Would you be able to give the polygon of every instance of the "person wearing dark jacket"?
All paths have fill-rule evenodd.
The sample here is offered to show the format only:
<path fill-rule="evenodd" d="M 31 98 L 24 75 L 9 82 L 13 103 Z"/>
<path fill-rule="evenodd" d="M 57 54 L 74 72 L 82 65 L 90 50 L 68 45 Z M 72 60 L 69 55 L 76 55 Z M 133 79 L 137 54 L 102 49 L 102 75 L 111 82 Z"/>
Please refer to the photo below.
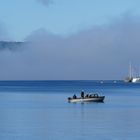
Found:
<path fill-rule="evenodd" d="M 81 94 L 81 98 L 84 98 L 84 91 L 82 89 Z"/>
<path fill-rule="evenodd" d="M 73 98 L 74 99 L 78 98 L 77 97 L 74 93 Z"/>

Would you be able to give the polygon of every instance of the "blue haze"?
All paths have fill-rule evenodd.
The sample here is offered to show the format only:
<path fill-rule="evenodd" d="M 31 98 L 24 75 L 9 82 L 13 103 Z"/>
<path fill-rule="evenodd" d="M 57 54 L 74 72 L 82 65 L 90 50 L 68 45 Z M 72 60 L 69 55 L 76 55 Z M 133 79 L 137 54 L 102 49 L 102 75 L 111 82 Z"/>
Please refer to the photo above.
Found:
<path fill-rule="evenodd" d="M 17 140 L 56 140 L 72 140 L 94 140 L 92 139 L 101 140 L 138 140 L 140 131 L 140 101 L 140 93 L 139 95 L 140 88 L 140 84 L 126 84 L 121 81 L 117 81 L 117 83 L 113 83 L 113 81 L 105 81 L 101 85 L 100 81 L 5 81 L 1 81 L 0 85 L 0 139 L 4 140 L 8 140 L 12 139 Z M 80 95 L 80 92 L 83 88 L 87 92 L 98 92 L 102 95 L 106 96 L 104 103 L 67 103 L 67 97 L 74 94 Z"/>
<path fill-rule="evenodd" d="M 0 80 L 84 80 L 117 79 L 121 80 L 128 75 L 128 66 L 130 61 L 132 62 L 135 73 L 139 74 L 139 60 L 140 42 L 139 38 L 140 34 L 140 12 L 139 7 L 140 1 L 136 0 L 135 1 L 129 0 L 120 0 L 116 1 L 108 0 L 105 1 L 101 0 L 59 0 L 26 0 L 22 1 L 16 0 L 11 1 L 7 0 L 1 0 L 0 11 L 0 41 L 12 41 L 10 40 L 23 41 L 30 43 L 23 46 L 15 47 L 11 45 L 6 47 L 0 46 Z"/>
<path fill-rule="evenodd" d="M 1 65 L 0 76 L 1 80 L 82 80 L 119 79 L 124 79 L 128 74 L 128 68 L 130 60 L 133 66 L 134 71 L 138 76 L 139 60 L 139 55 L 140 47 L 139 49 L 140 41 L 138 37 L 140 34 L 140 20 L 139 16 L 125 15 L 120 18 L 114 20 L 108 25 L 94 26 L 90 29 L 79 32 L 70 36 L 65 37 L 58 35 L 49 32 L 44 29 L 40 29 L 34 32 L 26 38 L 26 42 L 25 45 L 13 46 L 8 46 L 4 48 L 0 51 L 0 67 Z"/>

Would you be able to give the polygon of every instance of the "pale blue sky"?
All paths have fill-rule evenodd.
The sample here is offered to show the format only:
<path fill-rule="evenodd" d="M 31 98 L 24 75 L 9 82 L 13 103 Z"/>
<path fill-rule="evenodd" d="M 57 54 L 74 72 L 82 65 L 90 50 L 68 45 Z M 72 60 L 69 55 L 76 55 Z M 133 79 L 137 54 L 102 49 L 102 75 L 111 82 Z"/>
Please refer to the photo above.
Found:
<path fill-rule="evenodd" d="M 53 0 L 53 4 L 46 6 L 38 2 L 38 0 L 0 0 L 0 21 L 6 24 L 7 29 L 10 35 L 15 40 L 22 40 L 31 33 L 31 32 L 40 28 L 44 28 L 48 30 L 49 31 L 60 34 L 67 34 L 72 33 L 78 30 L 91 27 L 93 25 L 108 23 L 112 18 L 117 17 L 118 17 L 126 12 L 132 12 L 135 14 L 140 14 L 140 1 L 138 0 Z"/>

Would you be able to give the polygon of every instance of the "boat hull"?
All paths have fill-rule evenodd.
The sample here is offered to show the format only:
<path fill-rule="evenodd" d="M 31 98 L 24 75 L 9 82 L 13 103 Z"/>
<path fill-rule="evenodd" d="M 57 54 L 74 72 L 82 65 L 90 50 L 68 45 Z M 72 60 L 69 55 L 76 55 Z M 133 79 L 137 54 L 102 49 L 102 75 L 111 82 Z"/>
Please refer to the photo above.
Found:
<path fill-rule="evenodd" d="M 134 78 L 131 78 L 127 79 L 129 78 L 125 79 L 125 82 L 130 83 L 140 83 L 140 77 L 134 77 L 136 78 L 132 77 Z"/>
<path fill-rule="evenodd" d="M 140 78 L 138 77 L 132 79 L 132 83 L 140 83 Z"/>
<path fill-rule="evenodd" d="M 106 96 L 99 96 L 101 97 L 97 97 L 85 98 L 75 98 L 77 99 L 69 98 L 68 101 L 71 102 L 103 102 L 105 97 Z"/>

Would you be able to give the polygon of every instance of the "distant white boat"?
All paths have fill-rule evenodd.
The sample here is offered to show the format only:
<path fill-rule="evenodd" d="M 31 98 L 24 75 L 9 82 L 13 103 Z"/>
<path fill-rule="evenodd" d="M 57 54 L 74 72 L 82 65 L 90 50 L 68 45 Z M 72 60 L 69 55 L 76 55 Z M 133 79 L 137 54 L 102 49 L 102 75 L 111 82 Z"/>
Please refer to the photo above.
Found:
<path fill-rule="evenodd" d="M 124 80 L 125 82 L 136 83 L 140 83 L 140 76 L 134 76 L 133 70 L 130 62 L 129 69 L 129 76 Z"/>
<path fill-rule="evenodd" d="M 99 82 L 102 84 L 105 82 L 101 81 Z"/>
<path fill-rule="evenodd" d="M 106 96 L 100 96 L 97 94 L 91 94 L 87 97 L 83 97 L 85 98 L 79 97 L 81 98 L 74 97 L 76 98 L 71 97 L 73 98 L 69 97 L 68 99 L 68 102 L 103 102 L 105 97 Z"/>

